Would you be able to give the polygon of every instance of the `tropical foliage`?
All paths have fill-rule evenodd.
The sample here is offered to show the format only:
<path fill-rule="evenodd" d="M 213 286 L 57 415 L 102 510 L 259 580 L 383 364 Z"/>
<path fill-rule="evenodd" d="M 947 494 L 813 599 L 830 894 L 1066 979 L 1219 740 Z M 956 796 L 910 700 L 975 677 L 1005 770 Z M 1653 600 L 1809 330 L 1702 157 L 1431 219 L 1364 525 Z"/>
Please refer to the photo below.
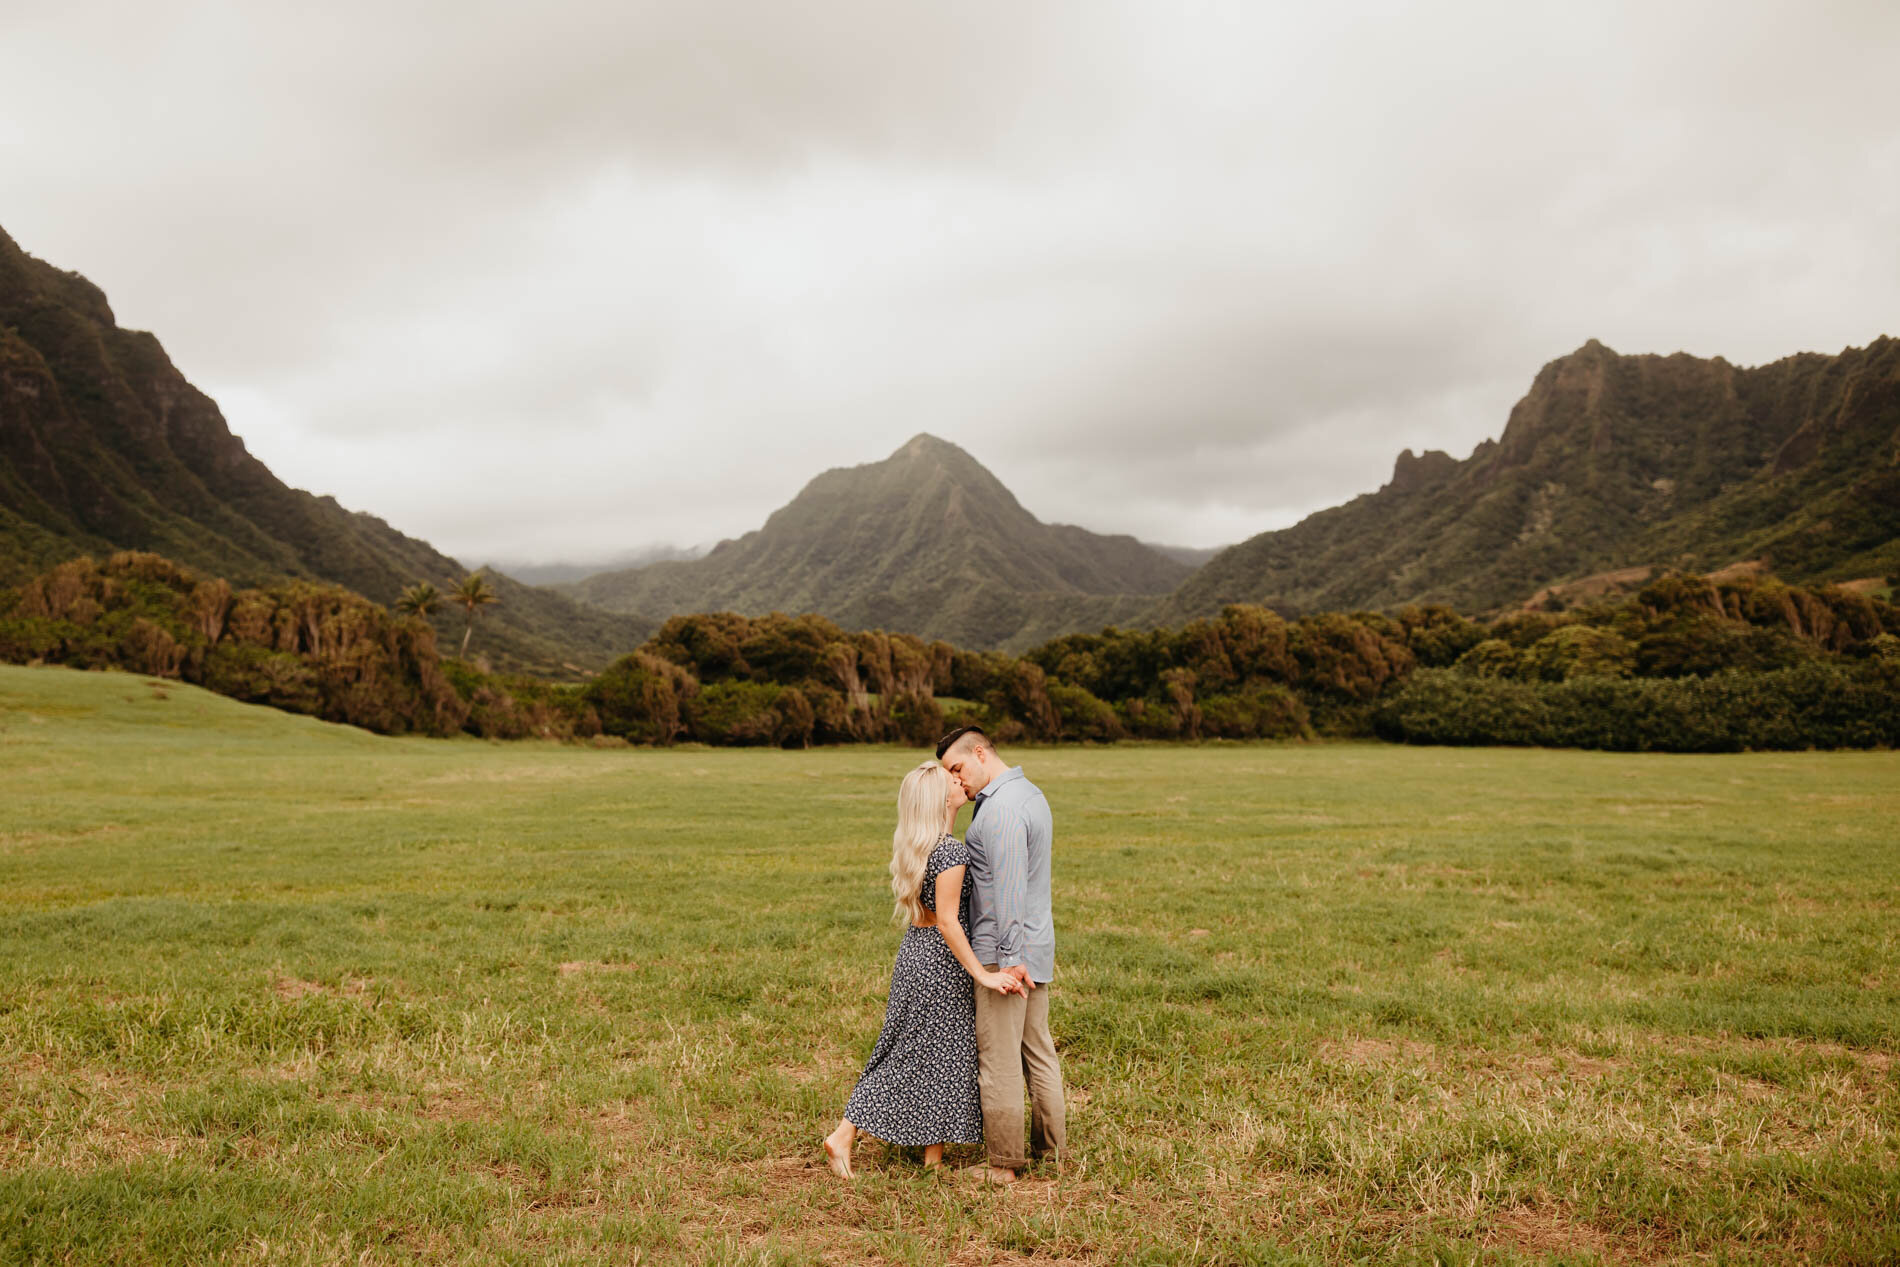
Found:
<path fill-rule="evenodd" d="M 449 601 L 464 611 L 466 623 L 461 644 L 461 655 L 466 656 L 477 616 L 485 607 L 496 604 L 500 601 L 485 575 L 479 570 L 465 577 L 449 596 Z M 420 587 L 411 587 L 411 592 Z"/>
<path fill-rule="evenodd" d="M 405 588 L 396 604 L 396 610 L 406 615 L 428 617 L 442 608 L 444 597 L 432 584 L 425 581 L 416 583 Z"/>
<path fill-rule="evenodd" d="M 146 553 L 71 561 L 0 597 L 0 660 L 117 668 L 199 683 L 228 695 L 387 732 L 795 747 L 860 742 L 928 743 L 953 724 L 980 722 L 1002 742 L 1089 742 L 1376 736 L 1422 743 L 1490 743 L 1677 750 L 1879 745 L 1900 742 L 1900 608 L 1864 594 L 1753 577 L 1723 581 L 1678 574 L 1661 575 L 1629 599 L 1560 613 L 1524 612 L 1482 623 L 1437 606 L 1288 618 L 1244 604 L 1175 629 L 1069 634 L 1017 656 L 880 631 L 851 632 L 820 616 L 709 614 L 673 617 L 639 650 L 576 682 L 504 676 L 439 652 L 433 629 L 417 615 L 397 615 L 344 590 L 299 582 L 241 590 Z"/>
<path fill-rule="evenodd" d="M 456 733 L 467 722 L 469 707 L 441 669 L 433 630 L 419 620 L 403 619 L 347 590 L 298 582 L 270 589 L 235 589 L 223 579 L 206 579 L 155 554 L 120 553 L 99 564 L 88 558 L 71 561 L 0 597 L 0 658 L 14 663 L 40 660 L 84 668 L 115 667 L 155 677 L 183 679 L 229 696 L 386 732 Z"/>

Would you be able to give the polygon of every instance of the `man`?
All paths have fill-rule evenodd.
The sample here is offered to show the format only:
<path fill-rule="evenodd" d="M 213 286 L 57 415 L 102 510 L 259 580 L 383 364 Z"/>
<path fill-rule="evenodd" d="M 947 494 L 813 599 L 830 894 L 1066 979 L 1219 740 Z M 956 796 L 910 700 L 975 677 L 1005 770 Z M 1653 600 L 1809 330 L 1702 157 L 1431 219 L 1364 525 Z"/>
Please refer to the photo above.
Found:
<path fill-rule="evenodd" d="M 1030 1142 L 1038 1152 L 1054 1152 L 1058 1159 L 1067 1150 L 1064 1096 L 1060 1065 L 1048 1028 L 1049 984 L 1053 980 L 1055 955 L 1051 897 L 1052 817 L 1043 793 L 1024 777 L 1021 767 L 1006 766 L 981 728 L 961 727 L 942 738 L 936 749 L 938 761 L 962 785 L 976 805 L 966 836 L 974 887 L 969 941 L 977 959 L 991 970 L 1013 974 L 1024 983 L 1024 993 L 976 992 L 976 1035 L 989 1180 L 1012 1183 L 1029 1158 L 1024 1146 L 1024 1075 L 1033 1105 Z"/>

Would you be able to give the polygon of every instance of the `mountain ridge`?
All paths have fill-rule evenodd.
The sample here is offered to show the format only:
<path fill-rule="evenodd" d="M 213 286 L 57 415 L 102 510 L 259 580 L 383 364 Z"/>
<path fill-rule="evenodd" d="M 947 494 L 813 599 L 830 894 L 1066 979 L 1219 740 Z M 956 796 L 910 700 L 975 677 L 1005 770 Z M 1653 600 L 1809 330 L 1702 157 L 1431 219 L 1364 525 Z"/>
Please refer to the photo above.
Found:
<path fill-rule="evenodd" d="M 693 557 L 602 571 L 542 589 L 490 570 L 503 604 L 484 613 L 477 644 L 505 666 L 553 674 L 627 652 L 669 615 L 706 610 L 817 612 L 847 627 L 879 628 L 1012 651 L 1073 631 L 1183 623 L 1244 601 L 1291 613 L 1441 603 L 1475 613 L 1594 592 L 1590 579 L 1652 566 L 1707 572 L 1745 561 L 1801 583 L 1900 573 L 1900 341 L 1885 336 L 1836 354 L 1806 352 L 1750 367 L 1684 353 L 1621 355 L 1595 339 L 1541 367 L 1501 430 L 1461 460 L 1439 450 L 1401 451 L 1380 488 L 1214 553 L 1195 568 L 1196 552 L 1037 519 L 995 475 L 957 445 L 921 432 L 884 459 L 820 472 L 758 528 Z M 385 605 L 418 579 L 447 587 L 465 569 L 455 560 L 372 515 L 285 485 L 232 434 L 215 402 L 187 382 L 153 334 L 119 328 L 104 291 L 83 277 L 31 257 L 0 230 L 0 583 L 21 580 L 76 554 L 146 549 L 245 585 L 289 577 L 341 584 Z M 441 615 L 437 628 L 460 635 L 453 614 Z"/>
<path fill-rule="evenodd" d="M 1497 438 L 1483 441 L 1463 461 L 1437 451 L 1401 452 L 1386 485 L 1281 529 L 1261 533 L 1217 555 L 1143 619 L 1166 624 L 1211 614 L 1230 601 L 1263 603 L 1289 612 L 1438 602 L 1472 612 L 1501 609 L 1551 585 L 1617 569 L 1651 564 L 1704 572 L 1745 559 L 1761 559 L 1789 581 L 1830 581 L 1900 568 L 1900 341 L 1885 336 L 1835 355 L 1801 353 L 1749 369 L 1684 353 L 1619 355 L 1595 339 L 1542 367 Z"/>
<path fill-rule="evenodd" d="M 749 615 L 813 611 L 848 626 L 885 628 L 977 646 L 1014 646 L 1088 624 L 1132 619 L 1184 580 L 1190 567 L 1129 537 L 1039 521 L 995 476 L 962 448 L 921 432 L 882 460 L 820 472 L 754 531 L 722 541 L 702 558 L 603 573 L 561 588 L 584 601 L 651 620 L 691 611 L 729 609 Z"/>
<path fill-rule="evenodd" d="M 233 435 L 214 401 L 185 379 L 152 333 L 119 328 L 104 291 L 83 277 L 30 256 L 0 229 L 0 581 L 19 581 L 76 554 L 146 549 L 244 585 L 295 577 L 338 584 L 386 605 L 419 579 L 445 587 L 465 571 L 457 561 L 375 516 L 284 484 Z M 510 666 L 557 674 L 572 662 L 595 666 L 638 644 L 648 630 L 637 622 L 582 607 L 566 597 L 490 574 L 501 602 L 482 613 L 479 647 Z M 443 633 L 455 627 L 445 612 L 436 619 Z"/>

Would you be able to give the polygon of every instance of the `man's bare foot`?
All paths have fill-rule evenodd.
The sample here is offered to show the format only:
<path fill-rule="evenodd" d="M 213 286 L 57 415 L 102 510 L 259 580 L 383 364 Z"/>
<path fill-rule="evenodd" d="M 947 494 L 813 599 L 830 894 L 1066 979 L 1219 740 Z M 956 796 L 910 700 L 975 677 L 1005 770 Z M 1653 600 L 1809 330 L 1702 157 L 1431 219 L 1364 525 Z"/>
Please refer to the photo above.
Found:
<path fill-rule="evenodd" d="M 848 1180 L 854 1177 L 851 1162 L 851 1149 L 849 1143 L 839 1140 L 836 1133 L 823 1139 L 823 1145 L 828 1165 L 831 1171 L 839 1177 Z"/>
<path fill-rule="evenodd" d="M 981 1164 L 965 1169 L 964 1173 L 980 1182 L 1002 1185 L 1013 1184 L 1018 1179 L 1015 1170 Z"/>

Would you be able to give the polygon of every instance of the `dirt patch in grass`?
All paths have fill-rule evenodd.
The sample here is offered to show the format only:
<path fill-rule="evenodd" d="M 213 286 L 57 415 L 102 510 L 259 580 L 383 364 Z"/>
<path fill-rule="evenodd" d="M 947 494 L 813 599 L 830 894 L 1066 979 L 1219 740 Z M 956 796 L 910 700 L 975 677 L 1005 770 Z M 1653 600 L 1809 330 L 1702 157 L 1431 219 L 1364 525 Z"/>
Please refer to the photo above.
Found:
<path fill-rule="evenodd" d="M 0 1073 L 0 1170 L 42 1165 L 77 1172 L 160 1157 L 168 1159 L 202 1146 L 202 1141 L 126 1125 L 140 1105 L 163 1093 L 163 1086 L 114 1071 L 83 1068 L 60 1068 L 31 1053 Z M 61 1122 L 58 1130 L 39 1128 L 56 1117 Z"/>
<path fill-rule="evenodd" d="M 946 1267 L 1051 1267 L 1078 1267 L 1097 1260 L 1068 1257 L 1055 1258 L 1044 1255 L 1027 1256 L 1006 1252 L 999 1254 L 995 1250 L 972 1246 L 960 1252 L 946 1261 Z"/>
<path fill-rule="evenodd" d="M 560 976 L 564 977 L 582 974 L 603 973 L 630 973 L 639 971 L 642 965 L 631 963 L 611 963 L 603 961 L 564 961 L 559 964 L 557 970 Z"/>
<path fill-rule="evenodd" d="M 69 1138 L 64 1158 L 59 1162 L 65 1169 L 83 1172 L 106 1166 L 124 1165 L 154 1158 L 174 1159 L 182 1153 L 205 1150 L 204 1141 L 183 1136 L 141 1132 L 115 1125 L 104 1125 Z"/>
<path fill-rule="evenodd" d="M 1617 1235 L 1573 1218 L 1566 1212 L 1552 1207 L 1519 1207 L 1497 1213 L 1482 1240 L 1487 1247 L 1506 1248 L 1524 1254 L 1548 1256 L 1587 1253 L 1609 1263 L 1645 1263 L 1662 1257 L 1653 1247 L 1635 1239 Z"/>
<path fill-rule="evenodd" d="M 273 993 L 280 999 L 293 1000 L 327 992 L 326 987 L 318 983 L 295 978 L 280 976 L 273 980 L 271 987 Z"/>
<path fill-rule="evenodd" d="M 1846 1062 L 1876 1082 L 1894 1070 L 1895 1052 L 1790 1038 L 1756 1039 L 1698 1035 L 1623 1034 L 1612 1036 L 1591 1036 L 1591 1044 L 1615 1047 L 1615 1055 L 1590 1055 L 1567 1046 L 1528 1052 L 1503 1052 L 1467 1047 L 1443 1047 L 1409 1038 L 1339 1037 L 1322 1040 L 1314 1047 L 1314 1055 L 1324 1063 L 1382 1067 L 1404 1065 L 1441 1069 L 1456 1067 L 1505 1069 L 1526 1079 L 1601 1078 L 1626 1072 L 1639 1062 L 1688 1054 L 1712 1061 L 1723 1056 L 1771 1054 Z"/>
<path fill-rule="evenodd" d="M 1315 1048 L 1315 1055 L 1325 1063 L 1365 1066 L 1383 1066 L 1397 1063 L 1416 1064 L 1435 1064 L 1436 1048 L 1429 1044 L 1412 1040 L 1357 1037 L 1322 1040 Z"/>
<path fill-rule="evenodd" d="M 413 1121 L 446 1122 L 500 1122 L 509 1116 L 508 1109 L 492 1099 L 455 1085 L 436 1084 L 410 1091 L 377 1091 L 310 1087 L 307 1092 L 309 1102 L 386 1118 L 394 1122 Z"/>
<path fill-rule="evenodd" d="M 1522 1052 L 1496 1051 L 1458 1045 L 1440 1045 L 1408 1039 L 1362 1037 L 1324 1040 L 1314 1050 L 1320 1063 L 1333 1069 L 1402 1082 L 1409 1096 L 1421 1092 L 1428 1099 L 1415 1102 L 1413 1109 L 1421 1112 L 1429 1099 L 1441 1108 L 1501 1102 L 1547 1110 L 1553 1102 L 1602 1081 L 1620 1069 L 1619 1062 L 1593 1058 L 1565 1049 Z"/>
<path fill-rule="evenodd" d="M 1587 1056 L 1568 1049 L 1550 1053 L 1498 1056 L 1495 1063 L 1530 1079 L 1569 1078 L 1601 1078 L 1618 1072 L 1628 1066 L 1626 1061 Z"/>
<path fill-rule="evenodd" d="M 377 984 L 370 978 L 346 977 L 336 987 L 279 972 L 271 981 L 271 992 L 281 1000 L 292 1001 L 315 995 L 327 995 L 358 1000 L 366 999 Z"/>
<path fill-rule="evenodd" d="M 1896 1058 L 1895 1053 L 1878 1049 L 1849 1047 L 1835 1043 L 1791 1038 L 1772 1038 L 1768 1039 L 1746 1039 L 1688 1040 L 1685 1045 L 1699 1047 L 1756 1050 L 1850 1061 L 1868 1072 L 1884 1076 L 1893 1070 Z"/>
<path fill-rule="evenodd" d="M 0 832 L 0 851 L 28 850 L 42 846 L 76 846 L 90 843 L 102 838 L 124 833 L 129 829 L 118 823 L 104 823 L 81 829 L 65 831 L 30 831 Z"/>
<path fill-rule="evenodd" d="M 456 770 L 418 780 L 418 784 L 432 786 L 472 783 L 558 782 L 583 781 L 608 776 L 610 771 L 584 765 L 547 763 L 515 766 L 485 766 L 478 768 Z"/>
<path fill-rule="evenodd" d="M 1574 1035 L 1576 1041 L 1592 1047 L 1614 1049 L 1619 1057 L 1648 1058 L 1689 1054 L 1704 1057 L 1734 1056 L 1744 1054 L 1771 1054 L 1847 1061 L 1879 1075 L 1892 1070 L 1898 1053 L 1875 1047 L 1854 1047 L 1830 1041 L 1789 1036 L 1765 1037 L 1702 1033 L 1682 1034 L 1620 1028 L 1581 1030 Z"/>

